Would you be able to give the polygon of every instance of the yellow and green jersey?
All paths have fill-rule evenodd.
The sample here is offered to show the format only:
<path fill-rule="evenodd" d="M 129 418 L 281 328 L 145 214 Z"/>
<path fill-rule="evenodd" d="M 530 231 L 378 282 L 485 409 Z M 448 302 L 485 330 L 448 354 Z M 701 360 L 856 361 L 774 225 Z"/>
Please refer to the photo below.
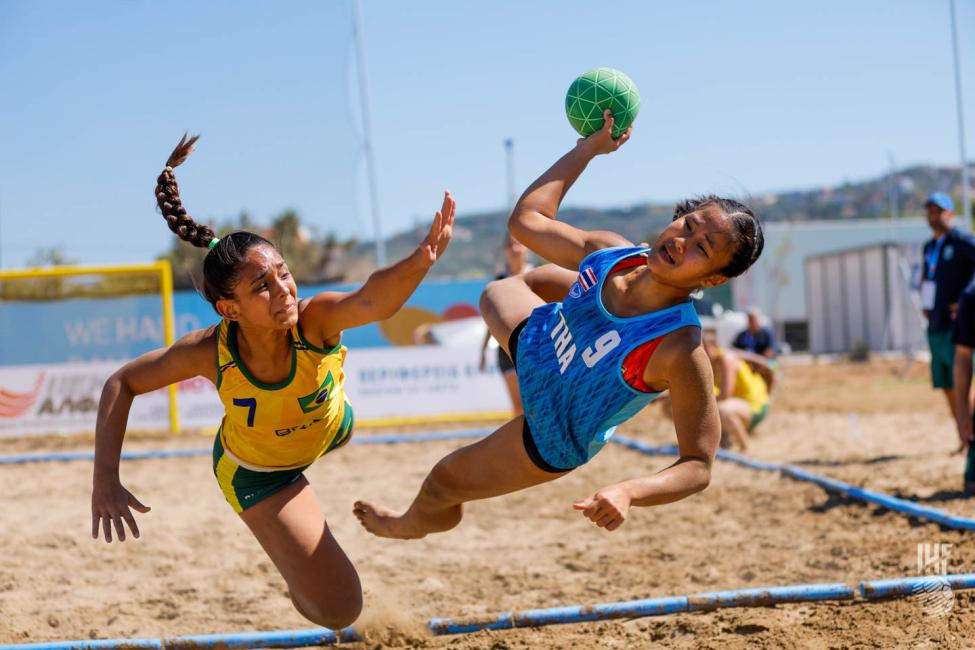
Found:
<path fill-rule="evenodd" d="M 746 361 L 739 359 L 737 364 L 736 375 L 731 396 L 742 399 L 748 403 L 753 414 L 757 414 L 767 407 L 769 400 L 768 389 L 764 380 Z M 718 360 L 723 356 L 724 351 L 719 349 Z M 719 387 L 715 384 L 715 393 L 720 394 Z"/>
<path fill-rule="evenodd" d="M 251 375 L 240 358 L 237 345 L 237 323 L 224 319 L 217 328 L 217 391 L 226 411 L 218 434 L 226 457 L 241 467 L 257 471 L 273 471 L 306 467 L 322 455 L 343 444 L 351 435 L 353 414 L 345 395 L 343 365 L 347 349 L 340 344 L 330 349 L 317 348 L 305 339 L 298 323 L 291 330 L 291 371 L 286 379 L 276 384 L 265 384 Z"/>

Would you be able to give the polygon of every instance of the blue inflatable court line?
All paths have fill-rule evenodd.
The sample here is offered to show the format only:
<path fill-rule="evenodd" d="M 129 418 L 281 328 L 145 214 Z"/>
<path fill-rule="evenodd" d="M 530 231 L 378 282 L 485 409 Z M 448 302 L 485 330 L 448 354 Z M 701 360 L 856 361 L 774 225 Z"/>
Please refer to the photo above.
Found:
<path fill-rule="evenodd" d="M 679 449 L 676 445 L 656 446 L 650 445 L 641 441 L 616 435 L 610 440 L 625 447 L 636 450 L 648 455 L 679 456 Z M 756 469 L 771 471 L 780 471 L 782 466 L 755 460 L 739 454 L 718 449 L 717 458 L 730 461 Z"/>
<path fill-rule="evenodd" d="M 448 440 L 459 439 L 481 438 L 493 433 L 496 429 L 476 429 L 472 430 L 455 430 L 427 433 L 397 434 L 384 434 L 353 437 L 349 444 L 354 445 L 389 444 Z"/>
<path fill-rule="evenodd" d="M 755 469 L 767 471 L 778 471 L 782 469 L 781 465 L 773 463 L 769 463 L 750 458 L 750 457 L 721 449 L 717 451 L 717 458 L 745 466 Z"/>
<path fill-rule="evenodd" d="M 475 430 L 457 430 L 429 433 L 403 434 L 384 434 L 353 437 L 349 445 L 391 444 L 478 438 L 484 437 L 492 433 L 494 429 L 477 429 Z M 94 452 L 50 452 L 37 454 L 21 454 L 0 456 L 0 465 L 31 463 L 36 462 L 94 460 Z M 121 460 L 132 460 L 193 457 L 212 455 L 212 448 L 191 448 L 178 450 L 122 451 Z"/>
<path fill-rule="evenodd" d="M 688 611 L 708 611 L 720 608 L 733 607 L 766 606 L 780 603 L 831 600 L 853 600 L 856 592 L 844 583 L 825 584 L 797 585 L 777 587 L 756 588 L 699 594 L 688 598 Z"/>
<path fill-rule="evenodd" d="M 338 632 L 324 628 L 308 629 L 244 633 L 217 634 L 160 638 L 101 640 L 82 640 L 13 645 L 0 645 L 0 649 L 35 650 L 173 650 L 184 648 L 213 648 L 222 650 L 232 648 L 292 648 L 313 646 L 332 645 L 343 642 L 362 640 L 352 628 L 346 628 Z"/>
<path fill-rule="evenodd" d="M 788 465 L 783 467 L 782 472 L 791 478 L 812 482 L 821 486 L 828 490 L 836 492 L 855 499 L 881 506 L 892 511 L 937 523 L 950 528 L 975 531 L 975 519 L 958 516 L 908 500 L 850 485 L 837 480 L 824 477 L 794 466 Z"/>
<path fill-rule="evenodd" d="M 817 474 L 793 465 L 785 465 L 758 461 L 743 455 L 719 449 L 717 458 L 762 471 L 777 471 L 786 476 L 795 480 L 811 482 L 827 490 L 855 499 L 883 507 L 894 512 L 930 521 L 950 528 L 975 531 L 975 519 L 953 515 L 941 510 L 882 493 L 851 485 L 838 480 Z M 622 446 L 650 455 L 661 455 L 674 456 L 679 455 L 679 451 L 675 445 L 654 447 L 638 440 L 617 436 L 611 439 Z"/>
<path fill-rule="evenodd" d="M 24 454 L 0 456 L 0 465 L 58 461 L 93 461 L 95 452 L 49 452 L 51 453 Z M 191 448 L 178 450 L 158 450 L 134 452 L 122 452 L 121 460 L 136 460 L 154 458 L 161 458 L 194 457 L 213 453 L 211 449 Z"/>
<path fill-rule="evenodd" d="M 483 630 L 495 630 L 618 619 L 628 619 L 689 612 L 709 611 L 722 608 L 754 607 L 797 602 L 855 600 L 856 591 L 843 583 L 827 583 L 771 587 L 703 593 L 689 596 L 663 597 L 584 606 L 572 606 L 530 610 L 462 619 L 434 618 L 427 623 L 433 635 L 463 634 Z M 0 650 L 138 650 L 142 649 L 165 650 L 196 647 L 213 648 L 285 648 L 328 645 L 361 640 L 361 636 L 351 627 L 336 632 L 323 628 L 296 630 L 217 634 L 155 639 L 84 640 L 12 645 L 0 645 Z M 955 574 L 942 576 L 921 576 L 865 581 L 860 584 L 860 592 L 866 600 L 912 596 L 920 590 L 947 584 L 953 590 L 975 589 L 975 574 Z"/>
<path fill-rule="evenodd" d="M 855 591 L 842 583 L 774 587 L 707 593 L 690 596 L 664 597 L 582 606 L 569 606 L 511 612 L 464 619 L 434 618 L 427 623 L 433 635 L 465 634 L 481 630 L 495 630 L 619 619 L 628 619 L 736 607 L 763 606 L 791 602 L 855 599 Z M 148 649 L 169 650 L 194 647 L 215 648 L 254 648 L 265 647 L 284 648 L 331 644 L 360 640 L 359 634 L 351 627 L 337 633 L 324 628 L 302 630 L 187 636 L 161 639 L 84 640 L 0 646 L 4 650 L 77 650 L 96 649 L 135 650 Z"/>
<path fill-rule="evenodd" d="M 928 593 L 932 591 L 948 588 L 955 590 L 975 589 L 975 573 L 968 574 L 930 575 L 866 581 L 862 582 L 859 587 L 861 595 L 868 599 L 877 599 L 908 596 L 916 594 Z"/>
<path fill-rule="evenodd" d="M 570 606 L 512 612 L 465 619 L 437 618 L 431 619 L 428 624 L 434 635 L 464 634 L 483 630 L 495 630 L 585 622 L 623 618 L 636 618 L 677 613 L 688 612 L 688 597 L 664 597 L 584 606 Z"/>

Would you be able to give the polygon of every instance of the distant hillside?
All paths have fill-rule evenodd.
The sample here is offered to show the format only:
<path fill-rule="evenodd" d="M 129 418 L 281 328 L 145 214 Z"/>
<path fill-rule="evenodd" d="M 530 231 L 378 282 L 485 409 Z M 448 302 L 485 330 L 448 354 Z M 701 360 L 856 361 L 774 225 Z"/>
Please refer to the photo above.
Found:
<path fill-rule="evenodd" d="M 899 171 L 894 177 L 887 175 L 871 180 L 844 183 L 838 187 L 791 191 L 744 197 L 766 222 L 820 220 L 838 220 L 856 218 L 889 218 L 890 192 L 895 192 L 899 216 L 918 216 L 923 214 L 923 202 L 932 191 L 949 191 L 960 204 L 959 168 L 916 166 Z M 507 213 L 491 212 L 459 217 L 455 225 L 455 235 L 447 255 L 433 269 L 432 276 L 466 278 L 484 277 L 495 272 L 507 218 Z M 605 229 L 618 232 L 635 242 L 651 238 L 671 221 L 674 204 L 648 204 L 625 209 L 604 209 L 569 207 L 560 212 L 560 219 L 587 230 Z M 348 252 L 344 267 L 349 270 L 349 280 L 363 280 L 372 267 L 373 243 L 364 241 Z M 398 259 L 413 249 L 425 233 L 411 230 L 392 236 L 387 243 L 388 259 Z"/>

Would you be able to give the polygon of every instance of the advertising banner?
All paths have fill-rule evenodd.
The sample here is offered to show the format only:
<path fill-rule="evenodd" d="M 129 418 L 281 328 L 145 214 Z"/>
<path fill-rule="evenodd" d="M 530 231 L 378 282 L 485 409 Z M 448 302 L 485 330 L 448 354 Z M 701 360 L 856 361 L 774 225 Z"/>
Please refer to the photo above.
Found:
<path fill-rule="evenodd" d="M 345 365 L 347 393 L 360 423 L 387 418 L 438 418 L 510 411 L 510 405 L 503 381 L 493 362 L 494 355 L 487 355 L 491 362 L 483 373 L 479 369 L 477 348 L 470 347 L 417 346 L 413 347 L 361 349 L 349 354 Z M 58 433 L 94 432 L 99 400 L 105 382 L 124 362 L 103 361 L 90 363 L 0 366 L 0 437 Z M 178 388 L 178 402 L 181 424 L 184 429 L 216 428 L 224 412 L 213 385 L 206 379 L 198 377 L 181 383 Z M 129 416 L 128 430 L 169 430 L 169 391 L 164 388 L 135 398 Z"/>
<path fill-rule="evenodd" d="M 161 299 L 159 295 L 140 295 L 111 298 L 40 301 L 3 301 L 0 305 L 0 366 L 50 364 L 102 361 L 122 362 L 164 345 Z M 392 347 L 412 345 L 423 342 L 426 329 L 440 324 L 478 316 L 479 297 L 487 280 L 428 280 L 418 287 L 405 306 L 390 319 L 343 332 L 343 341 L 352 351 L 367 347 Z M 183 291 L 174 293 L 175 334 L 177 338 L 189 332 L 216 324 L 219 318 L 213 308 L 195 291 Z M 300 286 L 298 294 L 301 299 L 322 291 L 353 291 L 356 285 L 334 285 L 330 286 Z"/>

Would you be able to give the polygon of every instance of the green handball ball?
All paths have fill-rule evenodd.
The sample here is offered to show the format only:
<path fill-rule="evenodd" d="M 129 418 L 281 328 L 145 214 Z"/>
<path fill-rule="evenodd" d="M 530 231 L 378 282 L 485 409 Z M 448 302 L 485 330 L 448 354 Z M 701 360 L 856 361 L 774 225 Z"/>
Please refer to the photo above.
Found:
<path fill-rule="evenodd" d="M 586 137 L 602 128 L 604 124 L 603 111 L 608 108 L 612 111 L 615 121 L 612 138 L 619 138 L 634 121 L 638 113 L 640 105 L 639 91 L 633 81 L 621 71 L 606 67 L 599 67 L 585 73 L 575 79 L 569 88 L 565 103 L 568 120 L 574 129 L 581 135 Z"/>

